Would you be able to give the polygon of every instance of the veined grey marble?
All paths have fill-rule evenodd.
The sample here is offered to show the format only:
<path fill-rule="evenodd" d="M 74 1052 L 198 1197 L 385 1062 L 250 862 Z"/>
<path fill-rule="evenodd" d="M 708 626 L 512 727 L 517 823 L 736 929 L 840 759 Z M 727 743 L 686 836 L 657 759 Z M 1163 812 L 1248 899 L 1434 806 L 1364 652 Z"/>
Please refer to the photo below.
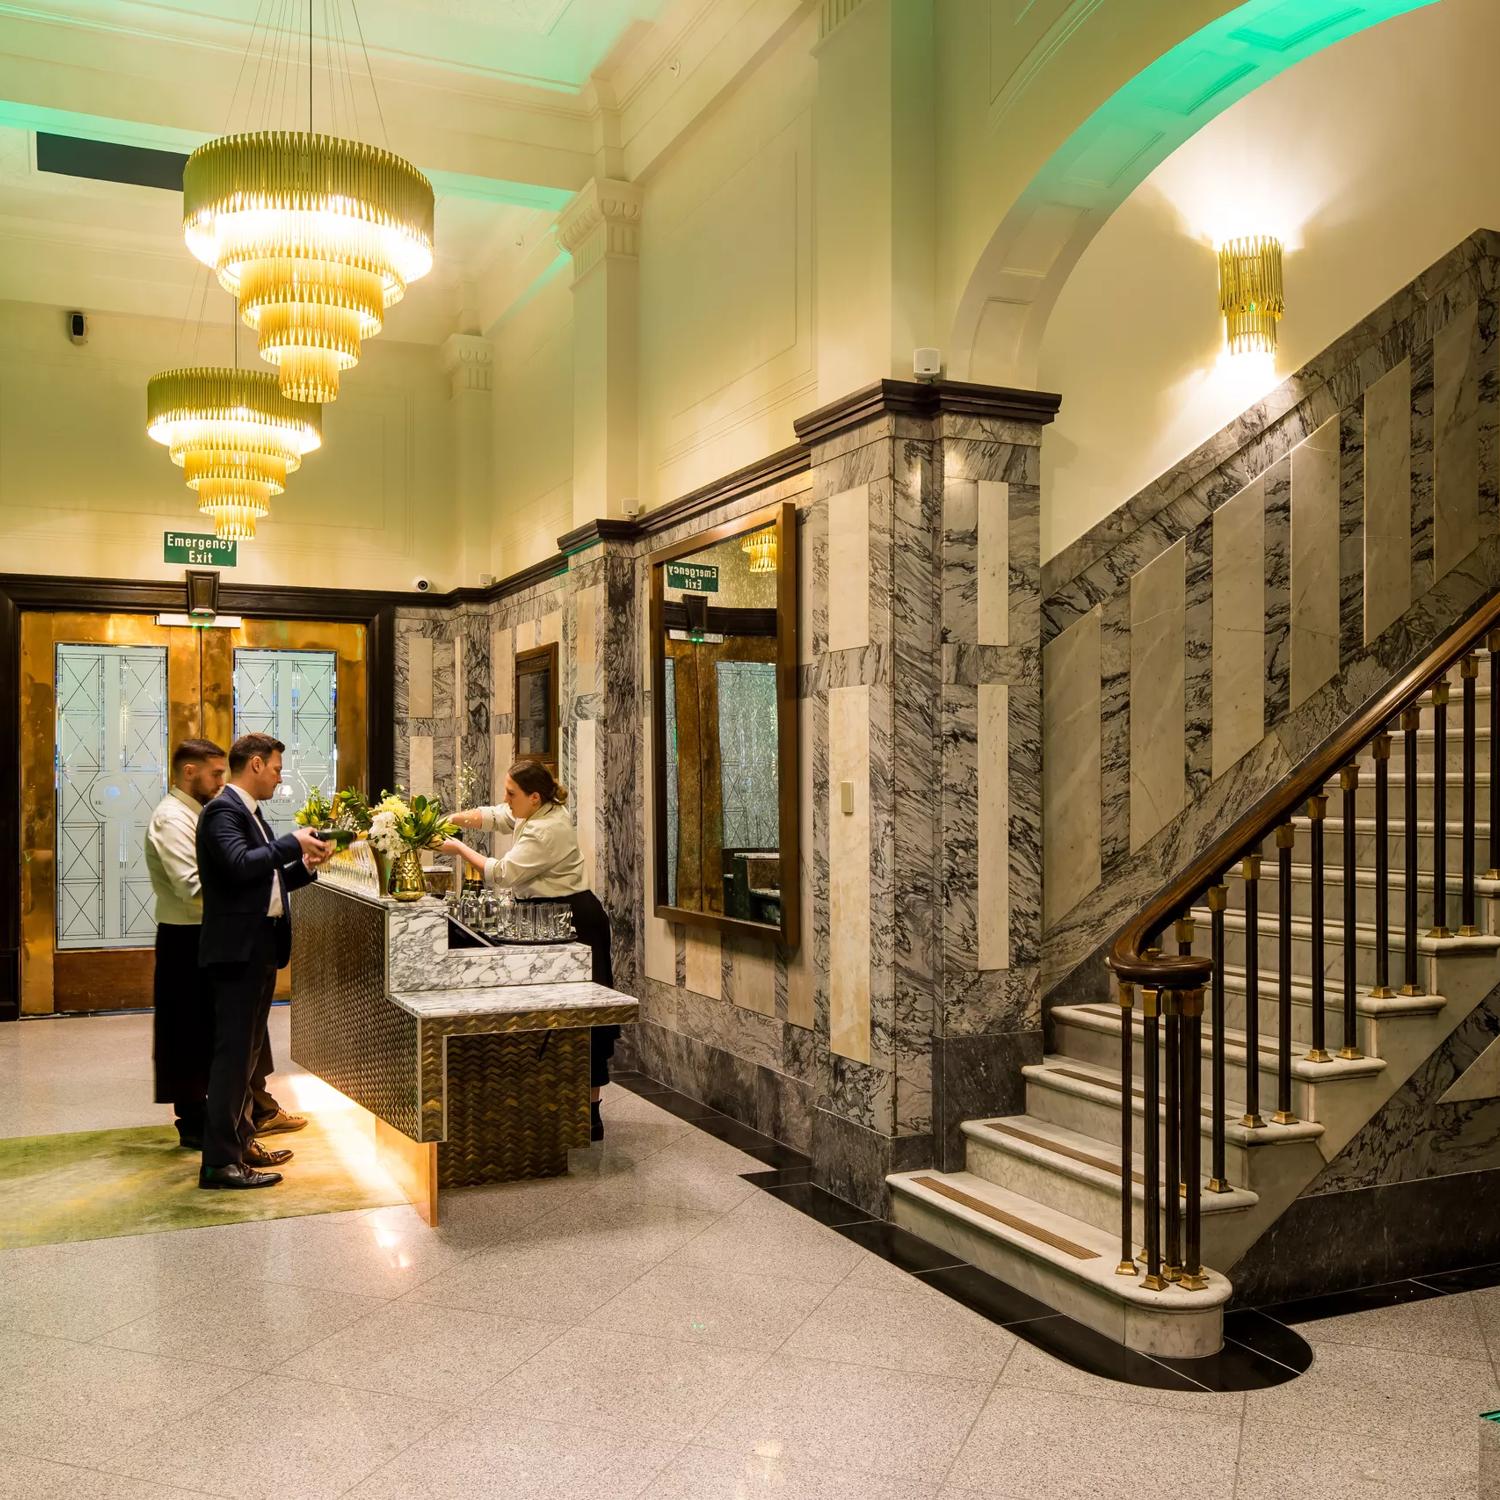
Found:
<path fill-rule="evenodd" d="M 463 988 L 408 991 L 392 990 L 391 998 L 400 1008 L 423 1020 L 455 1019 L 474 1016 L 504 1016 L 533 1011 L 592 1010 L 605 1005 L 636 1005 L 634 998 L 613 989 L 586 980 L 581 982 L 508 983 L 498 988 Z"/>
<path fill-rule="evenodd" d="M 570 983 L 589 979 L 591 971 L 590 951 L 581 944 L 464 949 L 449 948 L 447 909 L 430 897 L 414 904 L 388 903 L 388 982 L 392 992 L 399 992 L 512 985 Z"/>

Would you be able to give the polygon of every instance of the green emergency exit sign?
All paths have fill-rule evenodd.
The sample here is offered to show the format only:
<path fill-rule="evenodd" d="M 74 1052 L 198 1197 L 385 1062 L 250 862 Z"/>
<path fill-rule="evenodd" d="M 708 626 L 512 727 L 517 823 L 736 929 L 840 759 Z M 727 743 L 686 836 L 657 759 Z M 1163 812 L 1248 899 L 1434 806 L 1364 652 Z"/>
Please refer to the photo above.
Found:
<path fill-rule="evenodd" d="M 719 568 L 715 565 L 679 564 L 668 564 L 666 581 L 669 588 L 701 593 L 717 593 L 719 588 Z"/>
<path fill-rule="evenodd" d="M 223 541 L 211 533 L 194 533 L 168 530 L 164 534 L 164 562 L 185 564 L 193 566 L 234 567 L 237 560 L 237 541 Z"/>

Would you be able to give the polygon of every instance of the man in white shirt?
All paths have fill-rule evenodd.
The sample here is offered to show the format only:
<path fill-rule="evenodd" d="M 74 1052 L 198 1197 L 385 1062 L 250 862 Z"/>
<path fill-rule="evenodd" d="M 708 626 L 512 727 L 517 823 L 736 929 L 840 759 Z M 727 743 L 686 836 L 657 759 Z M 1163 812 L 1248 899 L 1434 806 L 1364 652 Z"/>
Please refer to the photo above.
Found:
<path fill-rule="evenodd" d="M 155 1101 L 173 1104 L 181 1146 L 201 1150 L 206 1093 L 213 1047 L 213 1004 L 198 958 L 203 899 L 196 850 L 196 831 L 201 810 L 223 787 L 228 768 L 224 750 L 212 741 L 197 738 L 177 744 L 171 762 L 172 788 L 152 813 L 145 840 L 145 858 L 154 893 L 156 922 L 153 1037 Z M 273 1066 L 268 1037 L 263 1040 L 254 1080 L 257 1127 L 261 1133 L 301 1128 L 307 1121 L 283 1111 L 266 1089 L 266 1078 Z"/>

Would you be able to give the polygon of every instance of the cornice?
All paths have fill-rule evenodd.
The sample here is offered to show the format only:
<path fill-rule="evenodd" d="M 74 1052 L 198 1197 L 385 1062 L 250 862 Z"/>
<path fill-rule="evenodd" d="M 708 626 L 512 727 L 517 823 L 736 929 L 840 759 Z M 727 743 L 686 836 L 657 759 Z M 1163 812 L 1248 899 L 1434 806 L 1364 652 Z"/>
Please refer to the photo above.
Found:
<path fill-rule="evenodd" d="M 581 189 L 559 215 L 556 231 L 559 244 L 572 257 L 575 283 L 607 256 L 638 257 L 643 192 L 636 184 L 610 178 L 593 178 Z"/>
<path fill-rule="evenodd" d="M 444 371 L 449 375 L 452 394 L 457 395 L 464 391 L 489 392 L 492 388 L 493 366 L 493 348 L 489 340 L 479 335 L 453 334 L 448 337 L 440 347 Z"/>
<path fill-rule="evenodd" d="M 1062 399 L 1056 394 L 954 381 L 916 382 L 881 380 L 804 416 L 793 422 L 799 441 L 811 447 L 884 416 L 905 416 L 929 420 L 947 413 L 1043 426 L 1054 420 Z"/>
<path fill-rule="evenodd" d="M 498 603 L 529 588 L 560 576 L 566 572 L 568 559 L 560 552 L 543 559 L 486 587 L 461 587 L 437 596 L 416 596 L 427 607 L 469 603 L 488 604 Z"/>

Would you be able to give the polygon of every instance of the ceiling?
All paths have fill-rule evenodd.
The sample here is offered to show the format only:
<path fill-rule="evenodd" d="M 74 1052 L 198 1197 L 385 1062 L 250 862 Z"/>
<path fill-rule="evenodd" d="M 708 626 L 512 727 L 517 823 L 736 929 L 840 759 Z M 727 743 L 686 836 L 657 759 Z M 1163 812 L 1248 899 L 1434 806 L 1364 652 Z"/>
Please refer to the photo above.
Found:
<path fill-rule="evenodd" d="M 0 0 L 0 299 L 182 319 L 198 306 L 212 325 L 217 288 L 204 295 L 205 277 L 182 243 L 179 194 L 157 188 L 65 176 L 36 169 L 37 130 L 182 152 L 227 129 L 305 126 L 307 17 L 313 21 L 313 104 L 316 127 L 388 144 L 429 173 L 436 191 L 437 265 L 388 316 L 388 338 L 437 344 L 487 302 L 474 289 L 507 255 L 531 253 L 543 227 L 593 170 L 591 105 L 582 92 L 623 38 L 647 36 L 666 0 L 359 0 L 307 0 L 201 0 L 189 6 L 142 0 L 46 0 L 25 5 Z"/>

